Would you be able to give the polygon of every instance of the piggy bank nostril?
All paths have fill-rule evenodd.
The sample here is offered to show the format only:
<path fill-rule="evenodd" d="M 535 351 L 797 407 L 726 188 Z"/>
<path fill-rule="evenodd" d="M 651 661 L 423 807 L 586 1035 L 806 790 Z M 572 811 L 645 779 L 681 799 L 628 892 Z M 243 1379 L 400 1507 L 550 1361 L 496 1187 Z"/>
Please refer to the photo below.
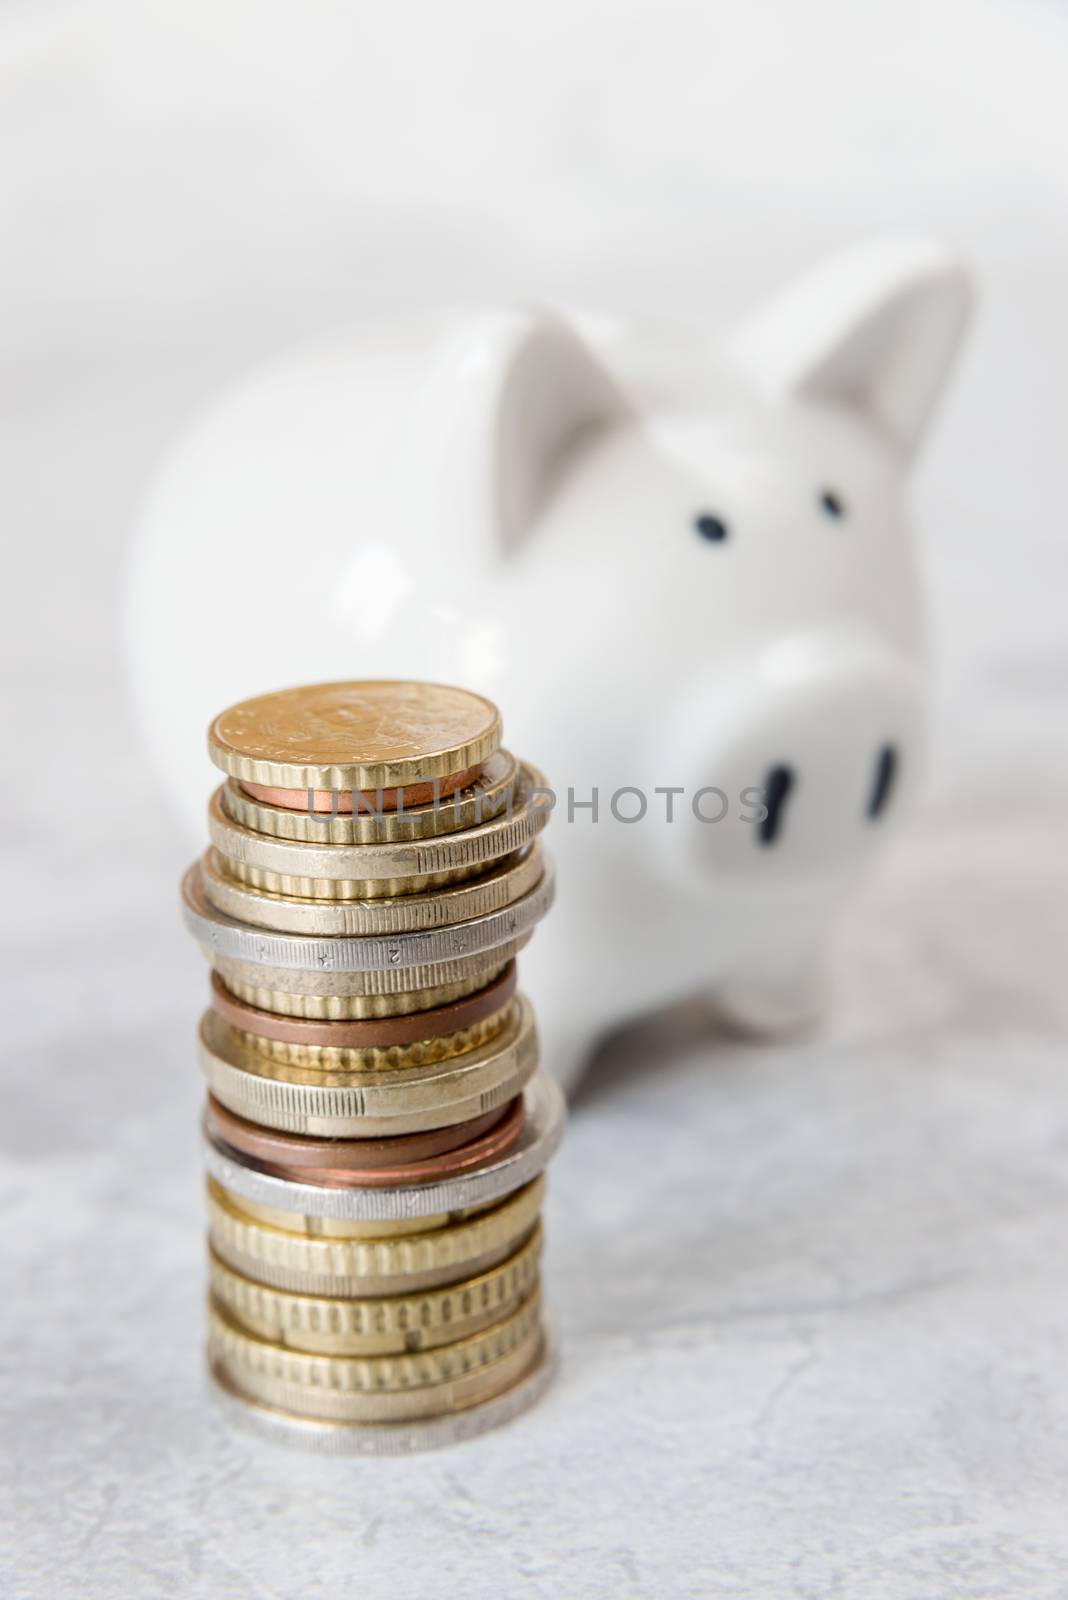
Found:
<path fill-rule="evenodd" d="M 702 538 L 712 542 L 722 542 L 728 538 L 728 526 L 720 517 L 705 512 L 694 516 L 694 526 L 697 532 Z"/>
<path fill-rule="evenodd" d="M 900 764 L 895 746 L 887 744 L 881 747 L 877 755 L 873 775 L 873 779 L 866 809 L 868 820 L 876 820 L 884 812 L 890 800 Z"/>
<path fill-rule="evenodd" d="M 794 774 L 788 766 L 778 765 L 769 771 L 763 787 L 763 799 L 767 814 L 759 823 L 757 837 L 760 845 L 770 845 L 779 837 L 783 824 L 787 798 L 794 785 Z"/>

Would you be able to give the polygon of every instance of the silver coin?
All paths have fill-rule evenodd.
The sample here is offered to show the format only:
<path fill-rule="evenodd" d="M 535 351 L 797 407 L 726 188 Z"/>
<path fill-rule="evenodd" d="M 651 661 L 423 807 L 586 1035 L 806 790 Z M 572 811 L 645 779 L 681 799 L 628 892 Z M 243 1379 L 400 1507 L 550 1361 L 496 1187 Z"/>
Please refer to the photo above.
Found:
<path fill-rule="evenodd" d="M 516 1418 L 543 1397 L 559 1366 L 558 1342 L 551 1324 L 543 1321 L 541 1354 L 535 1368 L 505 1393 L 466 1410 L 424 1422 L 365 1425 L 311 1421 L 278 1412 L 241 1396 L 221 1373 L 209 1367 L 215 1401 L 228 1421 L 245 1431 L 285 1447 L 338 1456 L 358 1457 L 404 1455 L 445 1447 L 477 1437 Z"/>
<path fill-rule="evenodd" d="M 297 1183 L 268 1174 L 239 1161 L 204 1135 L 205 1165 L 210 1176 L 239 1199 L 288 1212 L 353 1221 L 405 1220 L 486 1205 L 520 1188 L 542 1172 L 560 1143 L 566 1118 L 564 1095 L 554 1080 L 539 1072 L 524 1090 L 525 1123 L 517 1145 L 499 1161 L 477 1171 L 437 1182 L 393 1188 L 341 1189 Z"/>
<path fill-rule="evenodd" d="M 488 914 L 438 928 L 390 935 L 354 937 L 340 936 L 306 937 L 296 934 L 280 934 L 242 922 L 213 907 L 204 893 L 199 860 L 187 870 L 182 882 L 183 915 L 188 929 L 209 955 L 214 953 L 257 965 L 305 971 L 374 971 L 430 965 L 484 952 L 515 939 L 533 927 L 550 908 L 554 893 L 554 877 L 550 858 L 543 854 L 543 873 L 537 884 L 521 898 Z"/>
<path fill-rule="evenodd" d="M 405 1014 L 458 999 L 493 981 L 507 963 L 525 947 L 533 932 L 482 953 L 422 967 L 363 972 L 296 971 L 242 962 L 216 953 L 212 963 L 230 990 L 261 1009 L 316 1019 Z M 366 1002 L 362 1004 L 330 1006 L 329 1000 Z M 455 994 L 438 994 L 437 989 L 457 985 Z M 377 1006 L 376 1001 L 385 996 L 386 1006 Z M 311 999 L 311 1005 L 301 1005 L 301 999 Z"/>
<path fill-rule="evenodd" d="M 227 875 L 225 859 L 211 846 L 201 859 L 201 882 L 205 896 L 215 908 L 249 925 L 300 935 L 335 937 L 386 937 L 456 925 L 510 906 L 537 885 L 544 873 L 540 846 L 536 841 L 518 856 L 503 858 L 489 870 L 473 878 L 422 892 L 364 900 L 302 899 L 252 888 Z"/>

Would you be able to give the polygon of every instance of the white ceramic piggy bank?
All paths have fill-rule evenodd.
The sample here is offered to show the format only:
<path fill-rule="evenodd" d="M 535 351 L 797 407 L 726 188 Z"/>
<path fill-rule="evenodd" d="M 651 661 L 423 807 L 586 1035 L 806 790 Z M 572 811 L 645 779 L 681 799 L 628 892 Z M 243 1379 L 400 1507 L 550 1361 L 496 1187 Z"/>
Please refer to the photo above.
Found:
<path fill-rule="evenodd" d="M 906 475 L 961 336 L 970 294 L 961 268 L 935 245 L 894 242 L 861 249 L 801 283 L 716 354 L 693 332 L 568 322 L 536 310 L 421 318 L 345 332 L 301 349 L 254 376 L 210 411 L 172 460 L 151 501 L 131 560 L 127 616 L 130 674 L 160 771 L 200 837 L 207 784 L 203 740 L 209 717 L 228 702 L 286 684 L 349 677 L 423 677 L 469 685 L 499 701 L 509 747 L 543 767 L 559 798 L 548 841 L 558 870 L 558 905 L 520 962 L 540 1018 L 546 1068 L 572 1084 L 598 1035 L 626 1019 L 703 988 L 737 1024 L 788 1029 L 813 1015 L 832 912 L 900 813 L 917 773 L 923 705 L 922 618 L 903 500 Z"/>

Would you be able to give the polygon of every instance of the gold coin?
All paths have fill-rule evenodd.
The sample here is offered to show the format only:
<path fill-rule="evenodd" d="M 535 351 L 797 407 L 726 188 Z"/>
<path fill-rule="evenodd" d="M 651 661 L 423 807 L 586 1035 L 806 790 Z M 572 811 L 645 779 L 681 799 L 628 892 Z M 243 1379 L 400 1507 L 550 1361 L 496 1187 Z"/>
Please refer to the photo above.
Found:
<path fill-rule="evenodd" d="M 509 1001 L 489 1015 L 461 1029 L 402 1045 L 370 1047 L 305 1044 L 275 1039 L 241 1029 L 236 1029 L 242 1042 L 257 1053 L 274 1061 L 320 1073 L 339 1074 L 338 1082 L 345 1083 L 344 1073 L 404 1070 L 431 1065 L 458 1057 L 489 1043 L 504 1029 L 510 1014 Z"/>
<path fill-rule="evenodd" d="M 369 680 L 305 686 L 264 695 L 234 705 L 216 717 L 208 732 L 210 759 L 231 777 L 260 785 L 294 790 L 394 788 L 462 771 L 479 765 L 500 745 L 500 716 L 495 706 L 483 697 L 461 688 L 416 682 Z"/>
<path fill-rule="evenodd" d="M 507 962 L 490 969 L 490 979 L 477 974 L 466 980 L 401 994 L 378 996 L 348 996 L 292 994 L 251 983 L 236 982 L 220 969 L 230 992 L 247 1003 L 278 1014 L 309 1020 L 359 1020 L 411 1014 L 449 1003 L 475 992 L 499 973 Z"/>
<path fill-rule="evenodd" d="M 201 860 L 203 894 L 215 909 L 238 921 L 275 932 L 313 936 L 378 937 L 437 929 L 495 913 L 530 892 L 542 877 L 544 866 L 539 844 L 535 843 L 522 856 L 505 858 L 475 879 L 437 891 L 369 900 L 335 901 L 299 899 L 244 887 L 229 875 L 225 859 L 212 847 Z"/>
<path fill-rule="evenodd" d="M 349 1299 L 306 1296 L 262 1286 L 234 1271 L 213 1254 L 209 1256 L 209 1282 L 213 1298 L 239 1327 L 261 1339 L 303 1352 L 331 1355 L 385 1355 L 431 1348 L 472 1335 L 510 1315 L 536 1286 L 541 1245 L 540 1227 L 536 1227 L 520 1249 L 489 1271 L 444 1287 L 411 1295 Z"/>
<path fill-rule="evenodd" d="M 270 838 L 324 846 L 359 846 L 398 841 L 425 840 L 469 829 L 508 812 L 521 767 L 512 754 L 500 749 L 488 757 L 478 778 L 468 787 L 441 798 L 438 803 L 405 806 L 402 810 L 379 809 L 309 815 L 306 807 L 298 810 L 272 805 L 251 796 L 232 778 L 222 786 L 222 806 L 227 816 L 240 825 Z"/>
<path fill-rule="evenodd" d="M 510 1314 L 463 1338 L 438 1345 L 380 1355 L 337 1355 L 303 1351 L 257 1337 L 235 1322 L 227 1308 L 216 1302 L 209 1303 L 209 1325 L 228 1353 L 232 1373 L 244 1366 L 289 1386 L 343 1394 L 380 1394 L 417 1390 L 443 1383 L 502 1358 L 540 1322 L 540 1296 L 537 1286 Z"/>
<path fill-rule="evenodd" d="M 501 1202 L 464 1219 L 436 1227 L 421 1224 L 421 1231 L 384 1236 L 373 1234 L 365 1224 L 361 1236 L 328 1235 L 321 1226 L 323 1220 L 293 1216 L 293 1229 L 278 1227 L 253 1215 L 252 1210 L 212 1180 L 208 1185 L 209 1238 L 217 1255 L 233 1269 L 257 1282 L 292 1292 L 340 1297 L 406 1294 L 439 1286 L 488 1270 L 512 1253 L 536 1223 L 545 1196 L 544 1178 L 540 1176 Z M 295 1231 L 300 1224 L 319 1224 L 316 1233 Z"/>
<path fill-rule="evenodd" d="M 294 1382 L 275 1374 L 279 1362 L 268 1353 L 252 1353 L 248 1341 L 213 1317 L 209 1330 L 208 1352 L 214 1378 L 235 1397 L 294 1417 L 369 1425 L 428 1420 L 471 1409 L 507 1393 L 536 1369 L 545 1352 L 544 1332 L 537 1318 L 505 1354 L 486 1364 L 475 1366 L 444 1380 L 417 1388 L 378 1392 L 321 1388 Z M 261 1352 L 271 1352 L 274 1347 L 264 1345 Z"/>
<path fill-rule="evenodd" d="M 237 882 L 254 889 L 276 895 L 308 900 L 341 901 L 375 899 L 422 893 L 472 879 L 485 869 L 482 865 L 399 878 L 348 880 L 298 876 L 274 871 L 245 863 L 224 855 L 227 875 Z"/>
<path fill-rule="evenodd" d="M 280 1014 L 326 1020 L 351 1020 L 400 1015 L 434 1007 L 467 996 L 492 981 L 533 936 L 530 931 L 505 944 L 473 955 L 422 966 L 365 972 L 300 971 L 261 965 L 204 951 L 232 993 L 249 1003 Z"/>
<path fill-rule="evenodd" d="M 225 785 L 215 792 L 208 806 L 210 840 L 227 864 L 228 873 L 240 881 L 272 892 L 308 898 L 354 899 L 411 893 L 473 876 L 491 864 L 528 846 L 549 820 L 552 798 L 540 773 L 525 765 L 510 804 L 501 814 L 473 827 L 435 839 L 351 845 L 309 843 L 275 839 L 231 818 L 224 804 Z"/>
<path fill-rule="evenodd" d="M 531 1005 L 523 996 L 509 1004 L 507 1020 L 499 1034 L 486 1044 L 433 1066 L 358 1072 L 316 1070 L 275 1061 L 249 1046 L 242 1035 L 210 1008 L 203 1015 L 199 1031 L 200 1065 L 212 1093 L 232 1112 L 269 1128 L 305 1135 L 342 1138 L 383 1137 L 457 1125 L 505 1104 L 520 1093 L 537 1068 L 538 1044 Z"/>

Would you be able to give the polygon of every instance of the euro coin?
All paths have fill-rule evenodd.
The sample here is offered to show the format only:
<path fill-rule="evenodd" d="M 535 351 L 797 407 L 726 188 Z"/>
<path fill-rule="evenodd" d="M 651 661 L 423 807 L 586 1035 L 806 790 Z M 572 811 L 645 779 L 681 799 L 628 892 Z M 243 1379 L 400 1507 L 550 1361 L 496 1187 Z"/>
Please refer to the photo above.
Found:
<path fill-rule="evenodd" d="M 499 712 L 491 702 L 467 690 L 436 684 L 383 680 L 326 683 L 288 689 L 250 699 L 229 708 L 213 720 L 208 737 L 209 756 L 220 769 L 240 782 L 289 790 L 336 789 L 371 791 L 419 783 L 476 768 L 499 747 L 501 729 Z"/>

